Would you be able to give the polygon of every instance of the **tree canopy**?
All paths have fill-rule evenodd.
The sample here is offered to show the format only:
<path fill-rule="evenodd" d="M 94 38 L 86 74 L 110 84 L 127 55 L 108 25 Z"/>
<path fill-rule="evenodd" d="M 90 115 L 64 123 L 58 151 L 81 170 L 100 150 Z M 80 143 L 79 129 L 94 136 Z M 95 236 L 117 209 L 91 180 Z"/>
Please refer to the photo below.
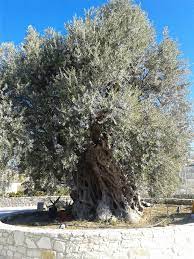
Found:
<path fill-rule="evenodd" d="M 41 36 L 31 25 L 28 29 L 26 37 L 21 45 L 15 46 L 9 42 L 0 45 L 0 167 L 3 172 L 9 169 L 19 170 L 26 173 L 34 184 L 34 188 L 51 190 L 60 182 L 65 182 L 71 186 L 75 185 L 72 174 L 78 170 L 77 166 L 81 156 L 92 142 L 97 144 L 100 138 L 105 139 L 115 161 L 127 183 L 136 185 L 139 190 L 146 190 L 150 195 L 155 196 L 161 194 L 168 195 L 176 188 L 178 181 L 178 173 L 185 162 L 188 149 L 190 127 L 189 114 L 189 106 L 187 98 L 188 87 L 187 68 L 175 41 L 171 38 L 165 28 L 162 42 L 157 43 L 155 30 L 145 14 L 140 7 L 126 0 L 113 0 L 99 8 L 87 11 L 84 18 L 76 18 L 70 23 L 66 24 L 67 33 L 63 35 L 49 28 Z"/>

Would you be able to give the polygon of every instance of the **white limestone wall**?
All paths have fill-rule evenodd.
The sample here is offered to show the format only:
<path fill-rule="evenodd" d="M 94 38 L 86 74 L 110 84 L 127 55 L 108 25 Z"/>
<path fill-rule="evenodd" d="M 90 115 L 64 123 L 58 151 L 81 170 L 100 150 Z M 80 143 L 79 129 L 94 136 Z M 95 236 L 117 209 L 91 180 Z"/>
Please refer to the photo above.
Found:
<path fill-rule="evenodd" d="M 57 196 L 33 196 L 31 197 L 0 197 L 0 208 L 3 207 L 21 207 L 36 206 L 38 202 L 45 202 L 46 204 L 50 204 L 50 199 L 54 201 L 55 200 L 59 197 Z M 160 198 L 156 199 L 148 198 L 143 199 L 154 204 L 157 203 L 168 204 L 187 205 L 191 205 L 193 201 L 193 199 L 187 199 L 167 198 Z M 62 196 L 60 199 L 60 201 L 66 201 L 70 202 L 72 201 L 70 197 L 71 196 Z"/>
<path fill-rule="evenodd" d="M 25 207 L 36 206 L 38 202 L 44 202 L 47 204 L 51 204 L 50 199 L 54 201 L 55 200 L 60 196 L 33 196 L 31 197 L 0 197 L 0 208 L 3 207 Z M 63 196 L 59 199 L 62 201 L 69 201 L 71 200 L 69 196 Z"/>
<path fill-rule="evenodd" d="M 13 258 L 24 259 L 75 259 L 149 259 L 190 259 L 194 258 L 194 224 L 178 226 L 173 226 L 161 228 L 122 229 L 107 229 L 73 230 L 51 230 L 34 228 L 20 227 L 13 226 L 0 223 L 0 258 L 5 259 Z"/>

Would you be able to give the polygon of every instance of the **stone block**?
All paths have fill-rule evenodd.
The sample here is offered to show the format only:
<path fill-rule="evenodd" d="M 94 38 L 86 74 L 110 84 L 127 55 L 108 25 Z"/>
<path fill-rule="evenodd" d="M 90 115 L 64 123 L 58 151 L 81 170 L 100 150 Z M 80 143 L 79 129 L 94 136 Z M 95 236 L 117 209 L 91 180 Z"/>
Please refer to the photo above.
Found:
<path fill-rule="evenodd" d="M 57 253 L 56 258 L 57 259 L 62 259 L 66 258 L 65 254 L 63 253 Z"/>
<path fill-rule="evenodd" d="M 53 247 L 55 251 L 60 252 L 64 252 L 66 248 L 65 245 L 66 244 L 60 241 L 55 241 L 54 246 L 55 247 Z"/>
<path fill-rule="evenodd" d="M 37 243 L 38 247 L 44 249 L 51 249 L 51 242 L 49 237 L 41 237 L 39 241 Z"/>
<path fill-rule="evenodd" d="M 56 259 L 56 252 L 51 250 L 44 250 L 46 251 L 41 251 L 41 257 L 39 258 L 44 259 Z"/>
<path fill-rule="evenodd" d="M 9 235 L 7 239 L 7 244 L 12 245 L 14 244 L 14 239 L 12 235 Z"/>
<path fill-rule="evenodd" d="M 14 239 L 16 247 L 18 245 L 24 245 L 24 233 L 21 231 L 15 231 L 14 234 Z"/>
<path fill-rule="evenodd" d="M 15 254 L 11 251 L 7 251 L 7 256 L 9 257 L 13 257 L 13 254 Z"/>
<path fill-rule="evenodd" d="M 28 256 L 32 258 L 40 258 L 41 254 L 41 251 L 36 249 L 28 249 L 27 252 L 27 256 Z"/>
<path fill-rule="evenodd" d="M 20 253 L 21 254 L 25 255 L 26 253 L 26 249 L 27 251 L 26 247 L 21 246 L 17 246 L 19 247 L 16 247 L 16 251 Z"/>
<path fill-rule="evenodd" d="M 25 241 L 28 248 L 36 248 L 36 244 L 35 243 L 32 239 L 28 238 L 27 237 Z"/>

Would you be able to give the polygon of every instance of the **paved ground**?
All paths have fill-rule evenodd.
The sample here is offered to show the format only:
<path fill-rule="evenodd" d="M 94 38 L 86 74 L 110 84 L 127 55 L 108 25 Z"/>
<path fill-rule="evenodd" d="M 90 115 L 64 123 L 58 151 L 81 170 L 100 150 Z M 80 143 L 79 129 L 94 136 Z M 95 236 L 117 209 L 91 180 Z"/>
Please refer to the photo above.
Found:
<path fill-rule="evenodd" d="M 0 208 L 0 219 L 10 214 L 14 214 L 20 212 L 29 212 L 36 211 L 36 207 L 6 207 L 4 208 Z"/>

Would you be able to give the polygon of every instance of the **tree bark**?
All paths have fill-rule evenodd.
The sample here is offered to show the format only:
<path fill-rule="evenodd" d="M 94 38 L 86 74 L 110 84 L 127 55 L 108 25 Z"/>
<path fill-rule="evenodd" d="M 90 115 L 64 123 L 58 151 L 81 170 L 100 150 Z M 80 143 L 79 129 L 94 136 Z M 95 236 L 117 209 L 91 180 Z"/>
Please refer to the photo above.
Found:
<path fill-rule="evenodd" d="M 129 184 L 125 176 L 125 174 L 118 166 L 115 160 L 114 160 L 111 148 L 109 148 L 106 136 L 101 133 L 100 127 L 102 126 L 97 123 L 91 127 L 91 142 L 86 150 L 80 158 L 77 169 L 73 176 L 75 189 L 72 191 L 71 196 L 73 200 L 73 214 L 75 218 L 82 220 L 93 220 L 97 219 L 105 221 L 110 219 L 114 216 L 121 219 L 132 220 L 132 214 L 137 220 L 142 213 L 143 208 L 136 188 L 133 183 Z"/>

